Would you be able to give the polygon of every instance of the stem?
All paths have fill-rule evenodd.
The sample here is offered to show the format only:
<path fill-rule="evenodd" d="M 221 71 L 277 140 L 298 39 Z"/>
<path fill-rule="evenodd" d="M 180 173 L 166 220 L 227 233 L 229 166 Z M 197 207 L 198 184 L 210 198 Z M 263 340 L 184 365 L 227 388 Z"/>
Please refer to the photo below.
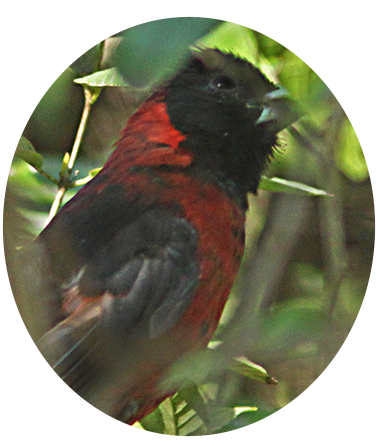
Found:
<path fill-rule="evenodd" d="M 67 166 L 66 172 L 62 173 L 66 178 L 70 178 L 73 168 L 84 134 L 87 125 L 89 114 L 93 104 L 94 104 L 98 97 L 100 92 L 100 88 L 92 88 L 84 85 L 85 102 L 81 119 L 78 129 L 77 133 Z"/>
<path fill-rule="evenodd" d="M 48 180 L 53 183 L 57 185 L 59 185 L 59 180 L 57 179 L 53 176 L 41 168 L 37 168 L 36 166 L 33 166 L 34 169 Z"/>
<path fill-rule="evenodd" d="M 63 187 L 60 187 L 56 195 L 48 216 L 47 223 L 45 224 L 48 224 L 58 211 L 61 205 L 64 195 L 66 191 L 66 188 L 62 186 Z"/>
<path fill-rule="evenodd" d="M 84 85 L 84 93 L 85 99 L 83 111 L 77 132 L 71 152 L 68 161 L 66 161 L 66 156 L 64 157 L 60 174 L 60 179 L 58 183 L 59 188 L 49 213 L 47 222 L 48 224 L 58 211 L 62 203 L 66 191 L 70 188 L 71 184 L 70 180 L 74 166 L 88 121 L 89 116 L 92 106 L 96 101 L 102 89 L 95 87 L 91 87 L 87 85 Z"/>

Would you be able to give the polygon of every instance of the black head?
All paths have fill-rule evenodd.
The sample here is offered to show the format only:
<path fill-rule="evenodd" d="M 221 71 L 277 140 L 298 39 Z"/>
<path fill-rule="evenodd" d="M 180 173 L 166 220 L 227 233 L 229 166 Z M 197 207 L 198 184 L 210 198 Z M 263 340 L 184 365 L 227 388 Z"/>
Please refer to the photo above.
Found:
<path fill-rule="evenodd" d="M 167 86 L 167 102 L 168 112 L 173 125 L 187 137 L 182 145 L 196 154 L 195 163 L 204 168 L 217 171 L 227 179 L 233 181 L 243 192 L 256 191 L 263 170 L 277 143 L 277 133 L 296 120 L 297 116 L 289 99 L 285 97 L 285 91 L 274 85 L 256 68 L 247 61 L 230 54 L 226 54 L 214 49 L 207 49 L 194 52 L 189 62 Z"/>

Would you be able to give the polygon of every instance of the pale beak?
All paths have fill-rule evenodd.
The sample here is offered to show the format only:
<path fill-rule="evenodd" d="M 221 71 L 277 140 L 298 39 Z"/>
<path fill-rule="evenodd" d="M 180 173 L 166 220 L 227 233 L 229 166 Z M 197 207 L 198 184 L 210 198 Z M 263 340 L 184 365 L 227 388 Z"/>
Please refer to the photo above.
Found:
<path fill-rule="evenodd" d="M 290 97 L 287 91 L 282 87 L 265 95 L 260 105 L 263 109 L 255 124 L 258 125 L 268 126 L 276 132 L 281 131 L 294 122 L 301 116 L 295 102 Z M 258 107 L 256 101 L 254 107 Z M 249 106 L 252 107 L 253 103 Z"/>

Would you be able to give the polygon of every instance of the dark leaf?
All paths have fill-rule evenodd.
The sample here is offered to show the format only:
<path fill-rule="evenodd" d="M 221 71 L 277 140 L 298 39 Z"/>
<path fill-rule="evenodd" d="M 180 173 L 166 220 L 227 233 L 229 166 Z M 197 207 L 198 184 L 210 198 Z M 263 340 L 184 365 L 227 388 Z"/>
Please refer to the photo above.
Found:
<path fill-rule="evenodd" d="M 125 78 L 127 83 L 135 87 L 145 87 L 159 82 L 166 77 L 169 71 L 174 71 L 186 58 L 189 46 L 221 22 L 214 19 L 187 17 L 182 17 L 153 21 L 130 28 L 122 33 L 123 37 L 119 45 L 116 56 L 116 66 Z"/>

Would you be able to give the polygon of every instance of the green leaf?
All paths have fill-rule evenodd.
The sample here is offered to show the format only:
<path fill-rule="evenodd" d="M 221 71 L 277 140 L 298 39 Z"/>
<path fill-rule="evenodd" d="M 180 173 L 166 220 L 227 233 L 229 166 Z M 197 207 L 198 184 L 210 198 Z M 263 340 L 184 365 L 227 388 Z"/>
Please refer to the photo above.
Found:
<path fill-rule="evenodd" d="M 26 22 L 43 43 L 48 46 L 53 53 L 63 62 L 68 65 L 78 56 L 96 43 L 95 37 L 75 20 L 69 17 L 57 17 L 51 16 L 43 17 L 33 16 L 28 18 Z M 71 68 L 81 75 L 89 74 L 95 70 L 98 49 L 95 47 L 88 51 L 70 66 Z"/>
<path fill-rule="evenodd" d="M 225 367 L 225 362 L 223 357 L 219 351 L 214 349 L 205 349 L 197 352 L 193 352 L 183 356 L 180 360 L 175 362 L 170 369 L 168 373 L 161 381 L 159 385 L 162 391 L 168 391 L 174 388 L 190 386 L 194 384 L 200 384 L 204 383 L 210 374 L 223 370 Z"/>
<path fill-rule="evenodd" d="M 240 428 L 243 429 L 231 433 L 227 433 L 222 437 L 247 437 L 262 438 L 287 437 L 291 438 L 302 437 L 308 437 L 312 436 L 312 429 L 310 413 L 309 409 L 303 407 L 299 408 L 293 404 L 288 408 L 272 417 L 253 426 L 246 426 L 259 421 L 263 418 L 271 415 L 274 410 L 264 410 L 252 411 L 244 413 L 233 423 L 226 427 L 223 427 L 223 430 L 227 431 Z"/>
<path fill-rule="evenodd" d="M 93 178 L 94 177 L 102 170 L 102 167 L 98 167 L 100 168 L 95 168 L 89 171 L 88 174 L 90 176 Z"/>
<path fill-rule="evenodd" d="M 222 406 L 217 402 L 216 395 L 212 397 L 206 391 L 206 387 L 213 384 L 209 383 L 207 385 L 195 386 L 182 389 L 176 394 L 172 400 L 176 409 L 175 415 L 177 418 L 178 435 L 211 434 L 232 421 L 240 414 L 247 411 L 256 411 L 257 407 L 230 407 Z M 181 407 L 177 403 L 182 403 Z"/>
<path fill-rule="evenodd" d="M 160 404 L 159 409 L 162 415 L 162 418 L 164 426 L 164 433 L 168 435 L 176 435 L 177 433 L 177 426 L 174 415 L 174 409 L 172 401 L 173 400 L 169 398 L 165 400 Z"/>
<path fill-rule="evenodd" d="M 139 88 L 158 83 L 182 64 L 187 56 L 189 46 L 207 33 L 220 22 L 214 19 L 190 17 L 179 17 L 153 21 L 136 26 L 126 30 L 121 33 L 122 38 L 115 55 L 116 66 L 129 83 L 135 87 Z"/>
<path fill-rule="evenodd" d="M 175 407 L 175 415 L 178 435 L 183 436 L 203 435 L 208 434 L 207 424 L 208 420 L 204 401 L 196 386 L 181 389 L 172 399 L 172 401 Z"/>
<path fill-rule="evenodd" d="M 236 417 L 240 415 L 241 414 L 252 411 L 256 411 L 259 409 L 256 407 L 251 407 L 245 406 L 243 407 L 234 407 L 234 412 Z"/>
<path fill-rule="evenodd" d="M 365 158 L 361 147 L 355 132 L 349 121 L 346 119 L 341 131 L 339 144 L 336 153 L 336 165 L 349 179 L 355 182 L 363 181 L 368 178 L 369 174 Z"/>
<path fill-rule="evenodd" d="M 257 411 L 257 407 L 217 407 L 215 405 L 211 411 L 211 424 L 210 428 L 212 433 L 217 433 L 220 429 L 226 425 L 231 423 L 241 414 L 248 412 L 253 412 Z"/>
<path fill-rule="evenodd" d="M 243 26 L 229 22 L 223 22 L 220 26 L 213 30 L 198 42 L 200 47 L 201 46 L 213 48 L 217 48 L 225 52 L 232 52 L 250 61 L 252 64 L 256 65 L 260 57 L 254 42 L 252 30 Z"/>
<path fill-rule="evenodd" d="M 163 419 L 162 414 L 159 408 L 157 408 L 157 409 L 145 417 L 139 422 L 143 429 L 144 429 L 152 432 L 164 434 L 165 425 Z"/>
<path fill-rule="evenodd" d="M 233 359 L 232 364 L 226 366 L 224 357 L 218 350 L 213 347 L 195 353 L 191 353 L 184 357 L 173 365 L 169 372 L 160 383 L 161 390 L 168 390 L 179 387 L 190 387 L 194 384 L 204 384 L 210 375 L 224 370 L 227 368 L 258 381 L 270 384 L 276 384 L 277 380 L 267 373 L 265 369 L 259 365 L 252 362 L 244 357 L 240 357 Z M 215 346 L 213 343 L 211 346 Z"/>
<path fill-rule="evenodd" d="M 333 195 L 325 191 L 304 184 L 299 182 L 291 181 L 279 178 L 268 178 L 263 176 L 259 185 L 259 189 L 274 192 L 283 192 L 287 193 L 304 195 L 317 196 L 327 196 L 331 197 Z"/>
<path fill-rule="evenodd" d="M 21 159 L 37 169 L 41 168 L 43 163 L 43 157 L 36 152 L 32 144 L 26 138 L 22 136 L 19 142 L 15 153 L 15 157 Z"/>
<path fill-rule="evenodd" d="M 269 384 L 276 384 L 279 382 L 275 378 L 269 375 L 265 369 L 261 366 L 249 360 L 245 357 L 238 357 L 234 359 L 233 364 L 229 368 L 235 372 L 242 375 L 254 380 Z"/>
<path fill-rule="evenodd" d="M 12 163 L 7 188 L 14 198 L 15 206 L 20 214 L 26 219 L 29 232 L 36 236 L 38 235 L 45 225 L 48 212 L 56 193 L 56 186 L 49 182 L 27 163 L 20 159 L 15 158 Z M 15 219 L 13 219 L 12 232 L 14 229 Z"/>
<path fill-rule="evenodd" d="M 219 431 L 220 428 L 229 424 L 237 417 L 248 412 L 257 411 L 257 407 L 245 406 L 227 407 L 219 405 L 214 397 L 210 397 L 205 391 L 206 385 L 200 387 L 194 386 L 183 388 L 171 398 L 165 399 L 155 411 L 144 418 L 137 426 L 146 430 L 158 433 L 183 436 L 192 436 L 212 434 Z"/>
<path fill-rule="evenodd" d="M 110 68 L 105 70 L 99 71 L 84 77 L 75 79 L 74 82 L 82 85 L 86 85 L 92 87 L 129 87 L 129 85 L 117 69 L 118 68 Z"/>
<path fill-rule="evenodd" d="M 285 305 L 277 305 L 263 320 L 261 345 L 263 349 L 269 349 L 273 352 L 288 352 L 301 346 L 307 344 L 315 343 L 324 337 L 328 324 L 328 320 L 325 309 L 318 302 L 317 304 L 305 299 L 292 300 Z"/>
<path fill-rule="evenodd" d="M 89 171 L 87 176 L 83 178 L 81 178 L 73 182 L 73 187 L 82 186 L 84 185 L 93 179 L 102 169 L 102 167 L 98 168 L 96 168 Z"/>

